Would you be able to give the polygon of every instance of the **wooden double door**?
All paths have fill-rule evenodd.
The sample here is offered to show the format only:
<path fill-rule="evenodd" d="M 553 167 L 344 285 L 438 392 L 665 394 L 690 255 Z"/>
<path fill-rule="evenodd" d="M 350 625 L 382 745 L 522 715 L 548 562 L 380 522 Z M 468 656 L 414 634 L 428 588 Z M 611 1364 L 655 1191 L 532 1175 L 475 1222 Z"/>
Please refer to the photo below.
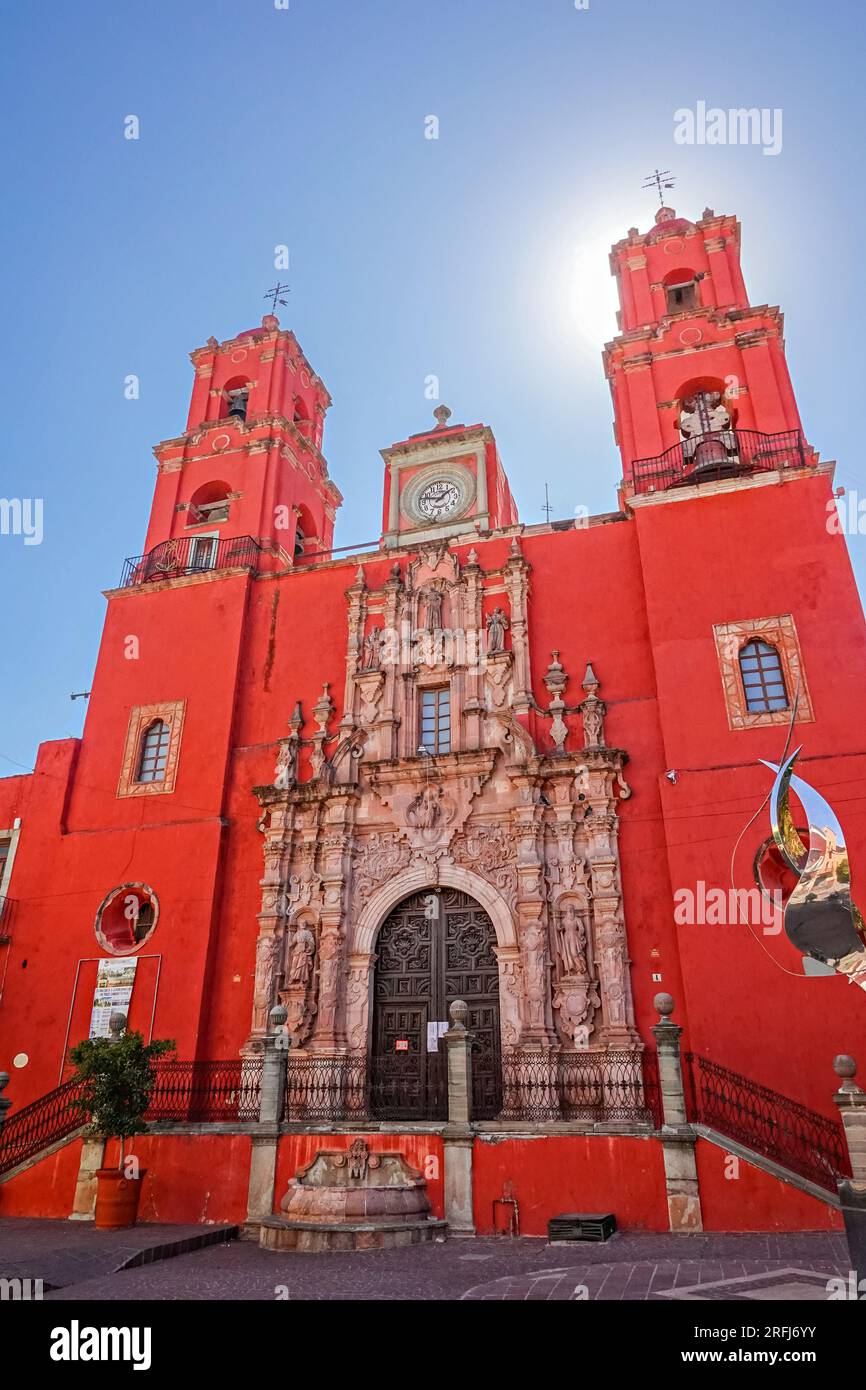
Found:
<path fill-rule="evenodd" d="M 472 1118 L 493 1118 L 501 1107 L 501 1067 L 498 966 L 495 951 L 495 931 L 487 913 L 470 897 L 454 889 L 428 889 L 407 898 L 392 911 L 379 932 L 375 971 L 371 1079 L 371 1106 L 378 1119 L 415 1120 L 447 1118 L 447 1052 L 441 1036 L 448 1022 L 450 1003 L 461 998 L 468 1004 L 467 1028 L 475 1037 L 472 1056 Z"/>

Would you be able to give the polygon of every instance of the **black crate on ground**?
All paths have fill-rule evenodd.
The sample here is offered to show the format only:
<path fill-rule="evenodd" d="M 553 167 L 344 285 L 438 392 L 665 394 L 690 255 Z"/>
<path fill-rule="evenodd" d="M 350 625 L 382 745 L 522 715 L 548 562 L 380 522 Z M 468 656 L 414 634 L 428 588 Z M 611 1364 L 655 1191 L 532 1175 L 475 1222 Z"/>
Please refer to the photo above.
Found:
<path fill-rule="evenodd" d="M 616 1220 L 613 1214 L 572 1214 L 561 1214 L 548 1222 L 548 1238 L 549 1242 L 560 1241 L 591 1241 L 602 1242 L 608 1240 L 616 1231 Z"/>

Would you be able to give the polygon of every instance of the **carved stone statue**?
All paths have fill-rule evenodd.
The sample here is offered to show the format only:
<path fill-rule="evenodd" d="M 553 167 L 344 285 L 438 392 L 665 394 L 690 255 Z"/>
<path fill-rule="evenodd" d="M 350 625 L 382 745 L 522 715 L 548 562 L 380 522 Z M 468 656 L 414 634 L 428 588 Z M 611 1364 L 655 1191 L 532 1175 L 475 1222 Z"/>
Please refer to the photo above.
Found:
<path fill-rule="evenodd" d="M 488 654 L 494 654 L 504 650 L 505 634 L 510 625 L 507 615 L 501 607 L 497 607 L 487 615 L 486 623 L 488 635 Z"/>
<path fill-rule="evenodd" d="M 419 596 L 419 627 L 428 632 L 434 632 L 442 626 L 442 594 L 435 588 L 429 587 L 421 590 Z"/>
<path fill-rule="evenodd" d="M 559 915 L 556 936 L 556 946 L 563 975 L 571 975 L 586 976 L 588 972 L 586 958 L 587 932 L 579 912 L 574 902 L 568 902 Z"/>
<path fill-rule="evenodd" d="M 295 932 L 292 944 L 291 961 L 288 976 L 288 985 L 301 985 L 306 989 L 309 985 L 311 980 L 316 947 L 314 935 L 308 927 L 302 926 Z"/>
<path fill-rule="evenodd" d="M 364 654 L 364 670 L 379 670 L 381 657 L 381 639 L 382 631 L 381 627 L 376 626 L 365 636 L 363 644 Z"/>
<path fill-rule="evenodd" d="M 292 736 L 288 739 L 280 741 L 280 747 L 274 775 L 274 786 L 281 790 L 287 790 L 295 784 L 297 773 L 297 761 L 298 741 L 296 736 Z"/>

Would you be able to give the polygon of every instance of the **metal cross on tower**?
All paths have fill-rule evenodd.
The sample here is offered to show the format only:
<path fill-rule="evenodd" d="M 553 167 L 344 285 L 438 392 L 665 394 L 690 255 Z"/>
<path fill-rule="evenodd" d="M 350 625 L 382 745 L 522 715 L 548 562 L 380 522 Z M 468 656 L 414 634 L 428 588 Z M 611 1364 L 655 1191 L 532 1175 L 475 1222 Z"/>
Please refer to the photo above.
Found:
<path fill-rule="evenodd" d="M 277 303 L 286 307 L 288 301 L 280 296 L 285 292 L 289 291 L 289 286 L 278 282 L 276 286 L 266 293 L 263 298 L 272 300 L 272 313 L 275 313 Z"/>
<path fill-rule="evenodd" d="M 674 187 L 676 181 L 675 177 L 671 175 L 671 171 L 660 171 L 656 168 L 651 175 L 646 179 L 642 186 L 644 189 L 655 187 L 658 193 L 661 207 L 664 205 L 664 201 L 663 190 L 670 189 Z"/>

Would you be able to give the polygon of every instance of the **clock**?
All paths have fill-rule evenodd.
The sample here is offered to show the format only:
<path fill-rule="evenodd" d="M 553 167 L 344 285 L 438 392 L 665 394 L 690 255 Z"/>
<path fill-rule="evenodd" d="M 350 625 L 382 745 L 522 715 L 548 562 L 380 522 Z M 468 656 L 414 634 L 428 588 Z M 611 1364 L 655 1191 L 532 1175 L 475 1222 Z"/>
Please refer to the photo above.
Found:
<path fill-rule="evenodd" d="M 475 482 L 472 472 L 459 462 L 449 460 L 418 472 L 404 487 L 401 494 L 401 507 L 404 515 L 416 528 L 438 526 L 455 522 L 465 514 L 473 502 L 475 494 Z"/>
<path fill-rule="evenodd" d="M 442 478 L 427 484 L 417 498 L 416 505 L 419 512 L 428 520 L 435 521 L 448 517 L 458 510 L 461 504 L 461 491 L 456 482 L 448 478 Z"/>

